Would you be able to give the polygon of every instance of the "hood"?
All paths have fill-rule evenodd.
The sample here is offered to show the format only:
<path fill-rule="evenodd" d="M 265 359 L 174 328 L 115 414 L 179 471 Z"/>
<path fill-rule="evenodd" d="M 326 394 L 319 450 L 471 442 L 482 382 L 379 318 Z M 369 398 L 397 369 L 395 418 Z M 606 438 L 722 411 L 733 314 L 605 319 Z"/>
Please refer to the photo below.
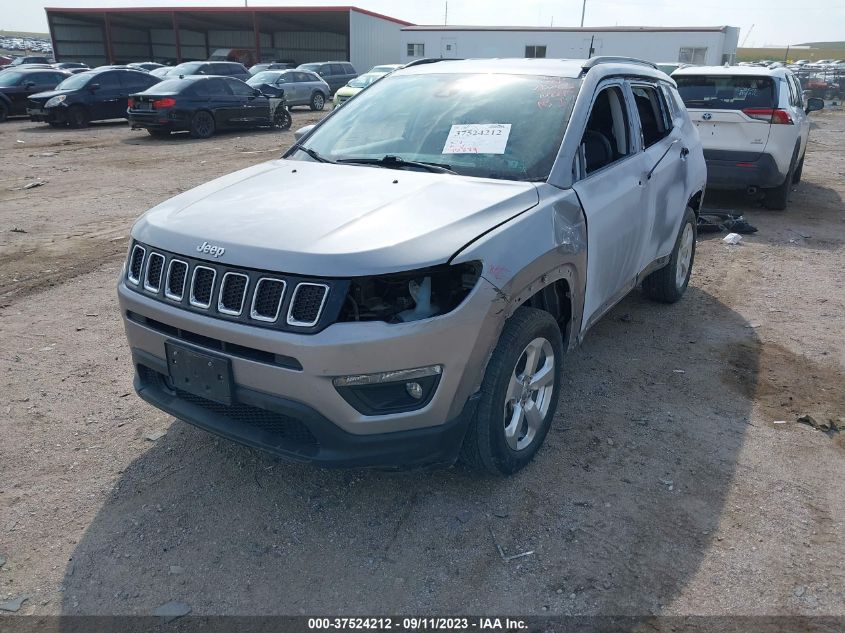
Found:
<path fill-rule="evenodd" d="M 29 96 L 29 99 L 45 103 L 51 98 L 60 95 L 68 95 L 72 93 L 77 92 L 77 90 L 51 90 L 53 91 L 48 91 L 36 93 Z"/>
<path fill-rule="evenodd" d="M 335 95 L 342 96 L 353 96 L 364 89 L 362 88 L 348 86 L 344 86 L 338 90 Z"/>
<path fill-rule="evenodd" d="M 415 171 L 297 161 L 280 159 L 241 170 L 210 182 L 172 198 L 147 212 L 133 227 L 132 236 L 142 242 L 188 256 L 201 257 L 196 248 L 206 242 L 226 250 L 216 261 L 223 264 L 312 276 L 343 277 L 399 272 L 443 263 L 476 237 L 537 204 L 539 196 L 533 183 L 502 181 Z"/>

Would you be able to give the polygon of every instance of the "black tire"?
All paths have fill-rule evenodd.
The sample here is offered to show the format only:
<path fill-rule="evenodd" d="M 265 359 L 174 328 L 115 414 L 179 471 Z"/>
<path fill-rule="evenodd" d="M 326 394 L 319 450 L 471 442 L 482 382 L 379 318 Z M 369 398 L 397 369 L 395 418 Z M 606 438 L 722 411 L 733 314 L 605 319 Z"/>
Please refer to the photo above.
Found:
<path fill-rule="evenodd" d="M 695 258 L 695 251 L 697 235 L 697 221 L 694 211 L 687 206 L 684 216 L 669 262 L 663 267 L 653 272 L 643 280 L 642 287 L 644 294 L 651 299 L 663 303 L 675 303 L 682 297 L 688 285 Z M 687 248 L 689 249 L 688 262 L 680 280 L 679 266 L 684 262 Z M 691 227 L 692 244 L 686 243 L 687 236 L 686 231 L 687 227 Z"/>
<path fill-rule="evenodd" d="M 4 122 L 7 120 L 8 116 L 8 110 L 7 106 L 3 103 L 0 103 L 0 122 Z"/>
<path fill-rule="evenodd" d="M 73 105 L 68 109 L 67 116 L 68 125 L 73 128 L 84 128 L 88 126 L 90 122 L 89 114 L 86 108 L 81 105 Z"/>
<path fill-rule="evenodd" d="M 804 155 L 799 162 L 797 167 L 793 176 L 793 181 L 792 179 L 793 184 L 798 184 L 801 180 L 804 165 L 805 155 Z"/>
<path fill-rule="evenodd" d="M 272 125 L 272 129 L 283 130 L 289 130 L 292 124 L 292 118 L 288 109 L 280 106 L 274 111 Z"/>
<path fill-rule="evenodd" d="M 321 111 L 325 108 L 326 99 L 325 95 L 321 92 L 317 91 L 312 96 L 310 104 L 311 111 Z"/>
<path fill-rule="evenodd" d="M 155 138 L 168 138 L 171 136 L 171 132 L 168 130 L 162 130 L 146 129 L 149 135 Z"/>
<path fill-rule="evenodd" d="M 192 138 L 205 139 L 212 137 L 216 131 L 216 127 L 213 115 L 209 112 L 204 110 L 200 110 L 193 115 L 190 125 L 190 134 Z"/>
<path fill-rule="evenodd" d="M 508 320 L 487 366 L 480 390 L 480 398 L 476 412 L 469 425 L 461 450 L 460 460 L 472 468 L 495 474 L 508 475 L 515 473 L 524 467 L 532 460 L 543 443 L 555 414 L 559 396 L 564 349 L 560 326 L 550 313 L 535 308 L 521 307 Z M 545 339 L 550 345 L 553 354 L 552 385 L 551 393 L 545 393 L 544 403 L 548 397 L 548 409 L 527 445 L 516 450 L 509 446 L 506 434 L 508 403 L 508 390 L 512 378 L 519 370 L 527 346 L 538 338 Z M 517 430 L 517 441 L 521 441 Z"/>
<path fill-rule="evenodd" d="M 796 169 L 797 157 L 797 147 L 792 158 L 788 172 L 782 184 L 776 187 L 765 190 L 763 203 L 766 208 L 772 210 L 786 210 Z"/>

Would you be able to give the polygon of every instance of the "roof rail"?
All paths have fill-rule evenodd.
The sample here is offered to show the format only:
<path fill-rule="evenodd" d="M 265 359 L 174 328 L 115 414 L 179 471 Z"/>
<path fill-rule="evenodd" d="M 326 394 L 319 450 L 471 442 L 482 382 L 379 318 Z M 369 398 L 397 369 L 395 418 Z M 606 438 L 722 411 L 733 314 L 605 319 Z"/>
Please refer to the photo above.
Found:
<path fill-rule="evenodd" d="M 627 63 L 645 65 L 657 70 L 658 68 L 656 64 L 648 61 L 630 57 L 618 56 L 599 56 L 588 59 L 582 66 L 582 70 L 586 71 L 600 64 L 609 63 Z"/>
<path fill-rule="evenodd" d="M 459 58 L 422 58 L 413 60 L 401 67 L 403 68 L 407 68 L 415 66 L 453 60 L 458 62 Z"/>

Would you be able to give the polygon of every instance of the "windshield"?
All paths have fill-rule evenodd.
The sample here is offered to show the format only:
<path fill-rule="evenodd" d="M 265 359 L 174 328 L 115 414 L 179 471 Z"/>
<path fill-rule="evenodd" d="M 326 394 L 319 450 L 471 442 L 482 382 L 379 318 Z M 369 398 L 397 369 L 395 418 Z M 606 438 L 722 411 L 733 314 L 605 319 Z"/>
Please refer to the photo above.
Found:
<path fill-rule="evenodd" d="M 267 71 L 262 71 L 249 78 L 249 79 L 245 82 L 251 86 L 259 86 L 263 84 L 273 84 L 282 74 L 281 72 Z"/>
<path fill-rule="evenodd" d="M 0 73 L 0 87 L 10 87 L 19 85 L 24 76 L 25 73 L 8 71 L 6 72 Z"/>
<path fill-rule="evenodd" d="M 694 108 L 741 110 L 747 108 L 774 108 L 776 103 L 774 81 L 769 77 L 714 75 L 674 75 L 679 93 L 686 107 Z"/>
<path fill-rule="evenodd" d="M 385 73 L 369 73 L 358 77 L 349 81 L 347 86 L 358 88 L 363 88 L 368 86 L 376 80 L 383 76 Z"/>
<path fill-rule="evenodd" d="M 149 87 L 143 91 L 144 93 L 155 94 L 178 94 L 187 87 L 197 83 L 193 80 L 181 79 L 177 78 L 175 79 L 166 79 Z"/>
<path fill-rule="evenodd" d="M 178 65 L 168 72 L 168 75 L 190 75 L 195 73 L 202 66 L 204 62 L 186 62 Z"/>
<path fill-rule="evenodd" d="M 513 180 L 546 180 L 555 160 L 580 84 L 578 79 L 544 76 L 497 74 L 419 74 L 415 75 L 392 75 L 373 85 L 326 120 L 307 141 L 307 147 L 328 160 L 341 161 L 359 158 L 381 159 L 391 155 L 404 160 L 444 165 L 462 175 Z M 306 152 L 297 152 L 297 157 L 310 161 Z"/>
<path fill-rule="evenodd" d="M 72 90 L 84 87 L 94 75 L 90 73 L 84 72 L 73 75 L 56 86 L 56 90 Z"/>

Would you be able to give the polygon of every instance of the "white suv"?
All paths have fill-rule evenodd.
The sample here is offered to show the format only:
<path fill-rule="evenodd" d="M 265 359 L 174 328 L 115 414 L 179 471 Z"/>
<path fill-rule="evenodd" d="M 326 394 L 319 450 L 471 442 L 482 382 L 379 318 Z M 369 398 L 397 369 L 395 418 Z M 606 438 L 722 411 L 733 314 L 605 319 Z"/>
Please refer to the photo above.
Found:
<path fill-rule="evenodd" d="M 822 99 L 810 98 L 805 105 L 800 84 L 796 76 L 787 68 L 734 67 L 692 67 L 680 69 L 673 73 L 680 94 L 700 135 L 708 168 L 708 187 L 723 189 L 746 189 L 751 193 L 764 189 L 766 208 L 782 210 L 786 208 L 791 185 L 800 181 L 809 130 L 808 113 L 824 107 Z"/>

